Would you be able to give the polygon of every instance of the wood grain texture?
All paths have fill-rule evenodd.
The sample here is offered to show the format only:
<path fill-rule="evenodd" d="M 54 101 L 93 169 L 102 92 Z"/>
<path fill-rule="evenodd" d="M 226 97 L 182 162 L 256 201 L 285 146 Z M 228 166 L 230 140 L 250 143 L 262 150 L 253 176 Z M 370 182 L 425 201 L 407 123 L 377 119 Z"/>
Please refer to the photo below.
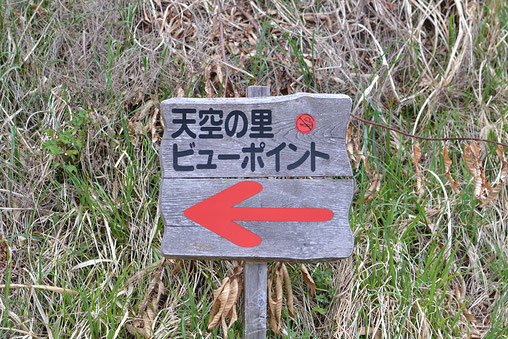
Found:
<path fill-rule="evenodd" d="M 249 86 L 247 89 L 247 97 L 251 98 L 256 97 L 269 97 L 270 95 L 270 87 L 268 86 Z"/>
<path fill-rule="evenodd" d="M 285 179 L 252 179 L 262 185 L 264 190 L 236 206 L 240 207 L 316 208 L 330 209 L 335 214 L 331 220 L 322 222 L 280 222 L 258 221 L 238 221 L 237 223 L 260 236 L 263 240 L 259 246 L 247 248 L 238 246 L 197 224 L 183 215 L 186 209 L 207 198 L 224 190 L 241 181 L 236 179 L 163 179 L 160 199 L 161 213 L 166 227 L 162 245 L 162 254 L 168 257 L 174 258 L 224 259 L 301 261 L 306 262 L 335 260 L 349 256 L 353 248 L 353 237 L 349 222 L 349 211 L 354 189 L 352 179 Z"/>
<path fill-rule="evenodd" d="M 351 99 L 345 95 L 300 93 L 292 95 L 277 97 L 201 99 L 189 98 L 175 98 L 163 101 L 161 106 L 165 127 L 165 131 L 161 147 L 161 157 L 162 177 L 167 178 L 192 177 L 257 177 L 280 176 L 289 177 L 312 176 L 353 176 L 345 146 L 345 132 L 351 108 Z M 192 138 L 185 132 L 173 138 L 173 134 L 178 131 L 180 125 L 172 121 L 181 118 L 181 114 L 172 112 L 173 109 L 195 109 L 196 113 L 191 117 L 197 122 L 189 125 L 189 130 L 197 136 L 202 133 L 198 111 L 211 109 L 220 109 L 226 114 L 235 110 L 243 111 L 251 122 L 251 110 L 256 109 L 272 109 L 272 138 L 249 138 L 250 127 L 244 137 L 228 136 L 222 131 L 223 139 L 208 139 Z M 250 166 L 242 168 L 241 164 L 247 153 L 242 152 L 242 148 L 248 148 L 253 143 L 258 147 L 264 142 L 264 152 L 261 157 L 266 166 L 260 167 L 257 163 L 254 172 Z M 309 158 L 298 168 L 288 170 L 287 166 L 296 162 L 309 150 L 313 141 L 316 150 L 329 155 L 329 159 L 316 158 L 315 168 L 312 172 Z M 300 133 L 295 127 L 295 120 L 301 113 L 310 113 L 315 119 L 315 130 L 306 134 Z M 193 154 L 178 159 L 178 164 L 184 166 L 194 166 L 194 171 L 175 171 L 173 164 L 173 148 L 176 143 L 178 151 L 192 150 Z M 208 157 L 197 152 L 213 150 L 213 164 L 217 165 L 217 169 L 197 169 L 196 164 L 207 163 Z M 287 145 L 280 153 L 281 166 L 278 172 L 275 167 L 275 155 L 269 157 L 265 154 L 283 143 Z M 238 154 L 242 158 L 233 160 L 218 160 L 218 154 Z M 289 144 L 293 145 L 297 148 L 290 149 Z"/>
<path fill-rule="evenodd" d="M 267 263 L 256 263 L 244 261 L 244 293 L 245 297 L 244 310 L 244 322 L 245 320 L 244 333 L 245 339 L 266 339 L 267 297 L 267 290 L 266 286 L 267 276 Z M 247 93 L 247 97 L 261 97 L 270 95 L 270 87 L 266 86 L 248 86 Z"/>
<path fill-rule="evenodd" d="M 244 331 L 246 339 L 262 339 L 266 338 L 266 327 L 267 291 L 267 263 L 245 263 L 244 270 L 244 285 L 245 301 L 244 318 L 245 324 Z"/>

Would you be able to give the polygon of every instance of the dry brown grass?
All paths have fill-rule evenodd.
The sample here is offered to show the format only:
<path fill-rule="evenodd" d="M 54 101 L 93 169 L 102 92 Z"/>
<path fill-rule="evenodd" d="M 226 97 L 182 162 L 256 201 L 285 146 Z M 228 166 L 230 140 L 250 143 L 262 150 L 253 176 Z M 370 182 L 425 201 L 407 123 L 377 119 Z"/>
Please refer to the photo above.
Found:
<path fill-rule="evenodd" d="M 506 5 L 500 0 L 483 2 L 405 0 L 399 2 L 358 0 L 293 2 L 281 1 L 179 1 L 1 2 L 0 53 L 0 212 L 0 334 L 7 337 L 126 337 L 135 324 L 151 325 L 154 337 L 208 337 L 206 317 L 212 303 L 212 291 L 233 268 L 232 263 L 204 262 L 168 263 L 157 272 L 162 226 L 158 209 L 158 146 L 162 128 L 157 107 L 162 100 L 172 96 L 244 96 L 248 85 L 271 85 L 273 96 L 312 90 L 327 93 L 346 93 L 354 98 L 354 113 L 425 136 L 477 136 L 506 142 L 508 85 L 506 67 L 508 58 Z M 360 151 L 368 153 L 382 184 L 378 197 L 364 203 L 369 177 L 362 164 L 356 171 L 357 192 L 351 215 L 356 244 L 354 256 L 336 263 L 314 265 L 310 268 L 322 299 L 309 299 L 297 267 L 288 266 L 293 283 L 295 317 L 289 323 L 283 310 L 281 332 L 295 336 L 326 337 L 471 337 L 508 335 L 507 264 L 508 253 L 507 190 L 502 188 L 497 201 L 480 210 L 469 175 L 461 170 L 461 144 L 449 144 L 453 178 L 462 183 L 461 194 L 453 193 L 440 166 L 439 144 L 422 144 L 423 199 L 417 197 L 410 153 L 412 146 L 397 136 L 354 124 L 361 133 Z M 51 138 L 46 128 L 61 134 L 66 129 L 83 144 L 77 160 L 67 155 L 51 155 L 42 145 Z M 493 182 L 500 166 L 493 150 L 487 149 L 482 159 L 488 177 Z M 79 129 L 73 129 L 71 121 L 81 109 L 87 112 L 89 121 Z M 47 288 L 75 289 L 80 295 L 74 296 Z M 73 176 L 61 168 L 69 164 L 77 168 Z M 164 283 L 151 286 L 154 275 Z M 333 269 L 328 281 L 326 268 Z"/>

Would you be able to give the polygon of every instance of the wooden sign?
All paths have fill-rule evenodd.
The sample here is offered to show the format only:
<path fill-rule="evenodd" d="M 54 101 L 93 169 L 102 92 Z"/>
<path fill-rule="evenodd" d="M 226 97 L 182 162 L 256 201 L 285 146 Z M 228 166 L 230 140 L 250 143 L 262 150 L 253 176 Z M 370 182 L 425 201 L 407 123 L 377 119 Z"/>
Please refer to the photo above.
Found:
<path fill-rule="evenodd" d="M 348 216 L 354 188 L 352 174 L 345 146 L 346 127 L 351 107 L 351 99 L 345 95 L 300 93 L 292 95 L 275 97 L 202 99 L 188 98 L 174 98 L 163 101 L 161 105 L 165 128 L 161 149 L 162 184 L 160 191 L 160 205 L 165 227 L 162 249 L 163 255 L 170 258 L 235 259 L 253 261 L 281 260 L 286 261 L 317 261 L 334 260 L 349 256 L 353 248 L 353 239 Z"/>

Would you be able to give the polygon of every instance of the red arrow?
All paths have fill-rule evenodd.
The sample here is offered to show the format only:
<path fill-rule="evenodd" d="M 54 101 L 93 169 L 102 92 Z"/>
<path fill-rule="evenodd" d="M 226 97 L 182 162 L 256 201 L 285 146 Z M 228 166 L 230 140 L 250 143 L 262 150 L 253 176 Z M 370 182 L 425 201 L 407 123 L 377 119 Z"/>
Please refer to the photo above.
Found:
<path fill-rule="evenodd" d="M 262 191 L 263 187 L 260 183 L 249 181 L 242 181 L 200 202 L 185 210 L 184 215 L 202 226 L 234 243 L 239 246 L 246 247 L 253 247 L 259 245 L 262 240 L 259 236 L 239 225 L 233 221 L 268 221 L 297 222 L 327 221 L 333 218 L 333 213 L 331 210 L 322 208 L 269 208 L 235 207 L 234 206 Z"/>

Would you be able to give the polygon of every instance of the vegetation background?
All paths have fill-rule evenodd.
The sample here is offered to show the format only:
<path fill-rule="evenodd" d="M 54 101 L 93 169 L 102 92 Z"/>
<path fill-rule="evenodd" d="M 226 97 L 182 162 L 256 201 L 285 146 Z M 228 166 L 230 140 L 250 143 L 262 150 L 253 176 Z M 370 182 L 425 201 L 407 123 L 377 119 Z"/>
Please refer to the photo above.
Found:
<path fill-rule="evenodd" d="M 244 96 L 248 85 L 271 85 L 273 96 L 302 92 L 343 93 L 353 97 L 353 114 L 427 137 L 481 137 L 506 143 L 508 132 L 507 38 L 508 10 L 505 1 L 444 0 L 244 1 L 181 1 L 159 0 L 120 1 L 0 0 L 0 333 L 3 338 L 33 337 L 37 338 L 224 337 L 222 329 L 206 330 L 215 288 L 234 271 L 234 263 L 162 260 L 159 248 L 163 232 L 158 206 L 160 174 L 158 153 L 162 131 L 159 103 L 169 97 Z M 464 155 L 466 143 L 446 142 L 452 163 L 449 174 L 458 182 L 456 191 L 446 175 L 442 142 L 420 142 L 421 157 L 414 157 L 414 140 L 352 120 L 349 143 L 353 150 L 356 190 L 350 217 L 356 243 L 352 257 L 336 263 L 306 265 L 318 289 L 312 298 L 297 264 L 287 266 L 294 294 L 295 316 L 283 306 L 280 336 L 318 338 L 497 338 L 508 337 L 508 196 L 495 146 L 481 143 L 476 165 L 484 168 L 486 182 L 501 185 L 497 198 L 481 206 L 489 190 L 483 185 L 475 198 L 475 182 Z M 227 331 L 230 337 L 242 337 L 241 318 Z"/>

